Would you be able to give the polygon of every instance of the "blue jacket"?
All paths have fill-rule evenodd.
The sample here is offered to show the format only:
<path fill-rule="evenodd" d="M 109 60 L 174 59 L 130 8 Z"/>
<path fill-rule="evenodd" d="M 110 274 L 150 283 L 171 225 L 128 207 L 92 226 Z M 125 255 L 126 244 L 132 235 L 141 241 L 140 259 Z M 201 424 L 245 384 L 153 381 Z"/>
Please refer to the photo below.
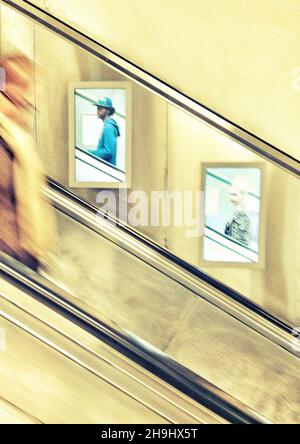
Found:
<path fill-rule="evenodd" d="M 101 138 L 99 140 L 97 148 L 95 154 L 102 159 L 116 166 L 117 148 L 117 139 L 120 135 L 119 127 L 114 119 L 110 117 L 104 122 L 104 126 Z"/>

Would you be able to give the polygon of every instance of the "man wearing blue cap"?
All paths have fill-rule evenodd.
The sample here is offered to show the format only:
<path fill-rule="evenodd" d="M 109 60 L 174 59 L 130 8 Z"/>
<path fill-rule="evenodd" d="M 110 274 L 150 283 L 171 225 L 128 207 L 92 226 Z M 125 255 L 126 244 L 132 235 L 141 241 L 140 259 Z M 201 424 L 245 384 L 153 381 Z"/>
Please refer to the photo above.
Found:
<path fill-rule="evenodd" d="M 97 108 L 97 115 L 104 123 L 103 131 L 98 143 L 97 150 L 88 150 L 93 154 L 115 166 L 116 166 L 117 148 L 117 139 L 120 135 L 119 127 L 115 120 L 112 117 L 115 112 L 111 98 L 105 97 L 99 99 L 95 105 Z"/>

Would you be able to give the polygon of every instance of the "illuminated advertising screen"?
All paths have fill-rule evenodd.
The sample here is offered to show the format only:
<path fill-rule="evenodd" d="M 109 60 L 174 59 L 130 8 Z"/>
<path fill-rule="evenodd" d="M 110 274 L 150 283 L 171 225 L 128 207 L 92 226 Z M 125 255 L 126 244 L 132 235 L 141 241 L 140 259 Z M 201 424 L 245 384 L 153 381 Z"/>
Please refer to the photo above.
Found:
<path fill-rule="evenodd" d="M 75 85 L 71 84 L 70 90 L 70 186 L 77 187 L 114 188 L 129 186 L 130 181 L 131 147 L 131 88 L 129 82 L 104 82 L 96 83 L 86 82 Z"/>
<path fill-rule="evenodd" d="M 262 168 L 258 165 L 254 165 L 250 163 L 236 164 L 205 165 L 204 172 L 205 207 L 204 216 L 203 257 L 205 261 L 209 262 L 258 264 L 260 260 L 262 197 Z"/>

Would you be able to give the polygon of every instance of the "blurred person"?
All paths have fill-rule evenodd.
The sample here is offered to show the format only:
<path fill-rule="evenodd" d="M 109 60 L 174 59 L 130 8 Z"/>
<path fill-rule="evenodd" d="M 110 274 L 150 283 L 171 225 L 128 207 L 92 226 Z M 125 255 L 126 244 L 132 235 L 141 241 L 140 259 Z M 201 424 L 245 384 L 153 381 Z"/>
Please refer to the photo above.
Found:
<path fill-rule="evenodd" d="M 0 216 L 1 220 L 0 227 L 0 250 L 23 263 L 27 266 L 36 271 L 41 267 L 47 267 L 47 261 L 55 247 L 56 242 L 54 214 L 50 205 L 43 197 L 42 188 L 45 184 L 45 178 L 41 168 L 35 156 L 34 145 L 30 123 L 31 112 L 34 108 L 33 103 L 33 93 L 34 65 L 28 58 L 22 55 L 16 55 L 0 59 L 0 67 L 5 71 L 5 82 L 0 93 Z"/>
<path fill-rule="evenodd" d="M 226 223 L 225 230 L 225 234 L 235 240 L 244 245 L 248 246 L 250 238 L 250 219 L 246 211 L 245 206 L 245 200 L 248 193 L 248 188 L 246 182 L 242 178 L 238 177 L 232 182 L 229 194 L 230 200 L 235 207 L 232 217 L 230 221 Z"/>
<path fill-rule="evenodd" d="M 119 127 L 116 121 L 112 117 L 115 112 L 111 98 L 106 97 L 98 100 L 95 106 L 97 106 L 97 116 L 102 120 L 104 124 L 102 133 L 96 150 L 89 150 L 89 152 L 106 161 L 115 166 L 116 166 L 117 152 L 117 139 L 120 135 Z"/>

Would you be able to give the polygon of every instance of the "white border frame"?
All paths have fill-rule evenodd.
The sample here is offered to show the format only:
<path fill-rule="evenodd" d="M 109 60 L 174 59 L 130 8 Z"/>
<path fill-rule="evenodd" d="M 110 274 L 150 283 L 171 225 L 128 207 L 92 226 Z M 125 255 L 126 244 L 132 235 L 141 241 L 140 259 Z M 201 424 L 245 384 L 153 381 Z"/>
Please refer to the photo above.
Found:
<path fill-rule="evenodd" d="M 114 189 L 131 188 L 132 172 L 132 83 L 127 81 L 107 81 L 91 82 L 87 81 L 85 82 L 73 82 L 69 83 L 69 169 L 69 186 L 72 188 L 83 188 Z M 125 166 L 125 182 L 80 182 L 76 180 L 75 153 L 75 89 L 126 89 L 126 143 Z"/>
<path fill-rule="evenodd" d="M 205 186 L 206 170 L 209 168 L 255 168 L 260 170 L 261 174 L 260 189 L 261 193 L 260 198 L 260 210 L 258 252 L 258 262 L 244 262 L 204 260 L 204 242 L 205 232 L 204 230 L 200 240 L 200 248 L 201 254 L 200 263 L 202 267 L 230 267 L 235 268 L 239 267 L 246 268 L 257 268 L 261 269 L 265 268 L 266 244 L 266 210 L 265 187 L 265 164 L 261 162 L 246 162 L 206 162 L 202 163 L 201 176 L 201 189 L 204 194 L 204 198 L 203 225 L 202 225 L 205 231 L 205 198 L 206 200 Z"/>

